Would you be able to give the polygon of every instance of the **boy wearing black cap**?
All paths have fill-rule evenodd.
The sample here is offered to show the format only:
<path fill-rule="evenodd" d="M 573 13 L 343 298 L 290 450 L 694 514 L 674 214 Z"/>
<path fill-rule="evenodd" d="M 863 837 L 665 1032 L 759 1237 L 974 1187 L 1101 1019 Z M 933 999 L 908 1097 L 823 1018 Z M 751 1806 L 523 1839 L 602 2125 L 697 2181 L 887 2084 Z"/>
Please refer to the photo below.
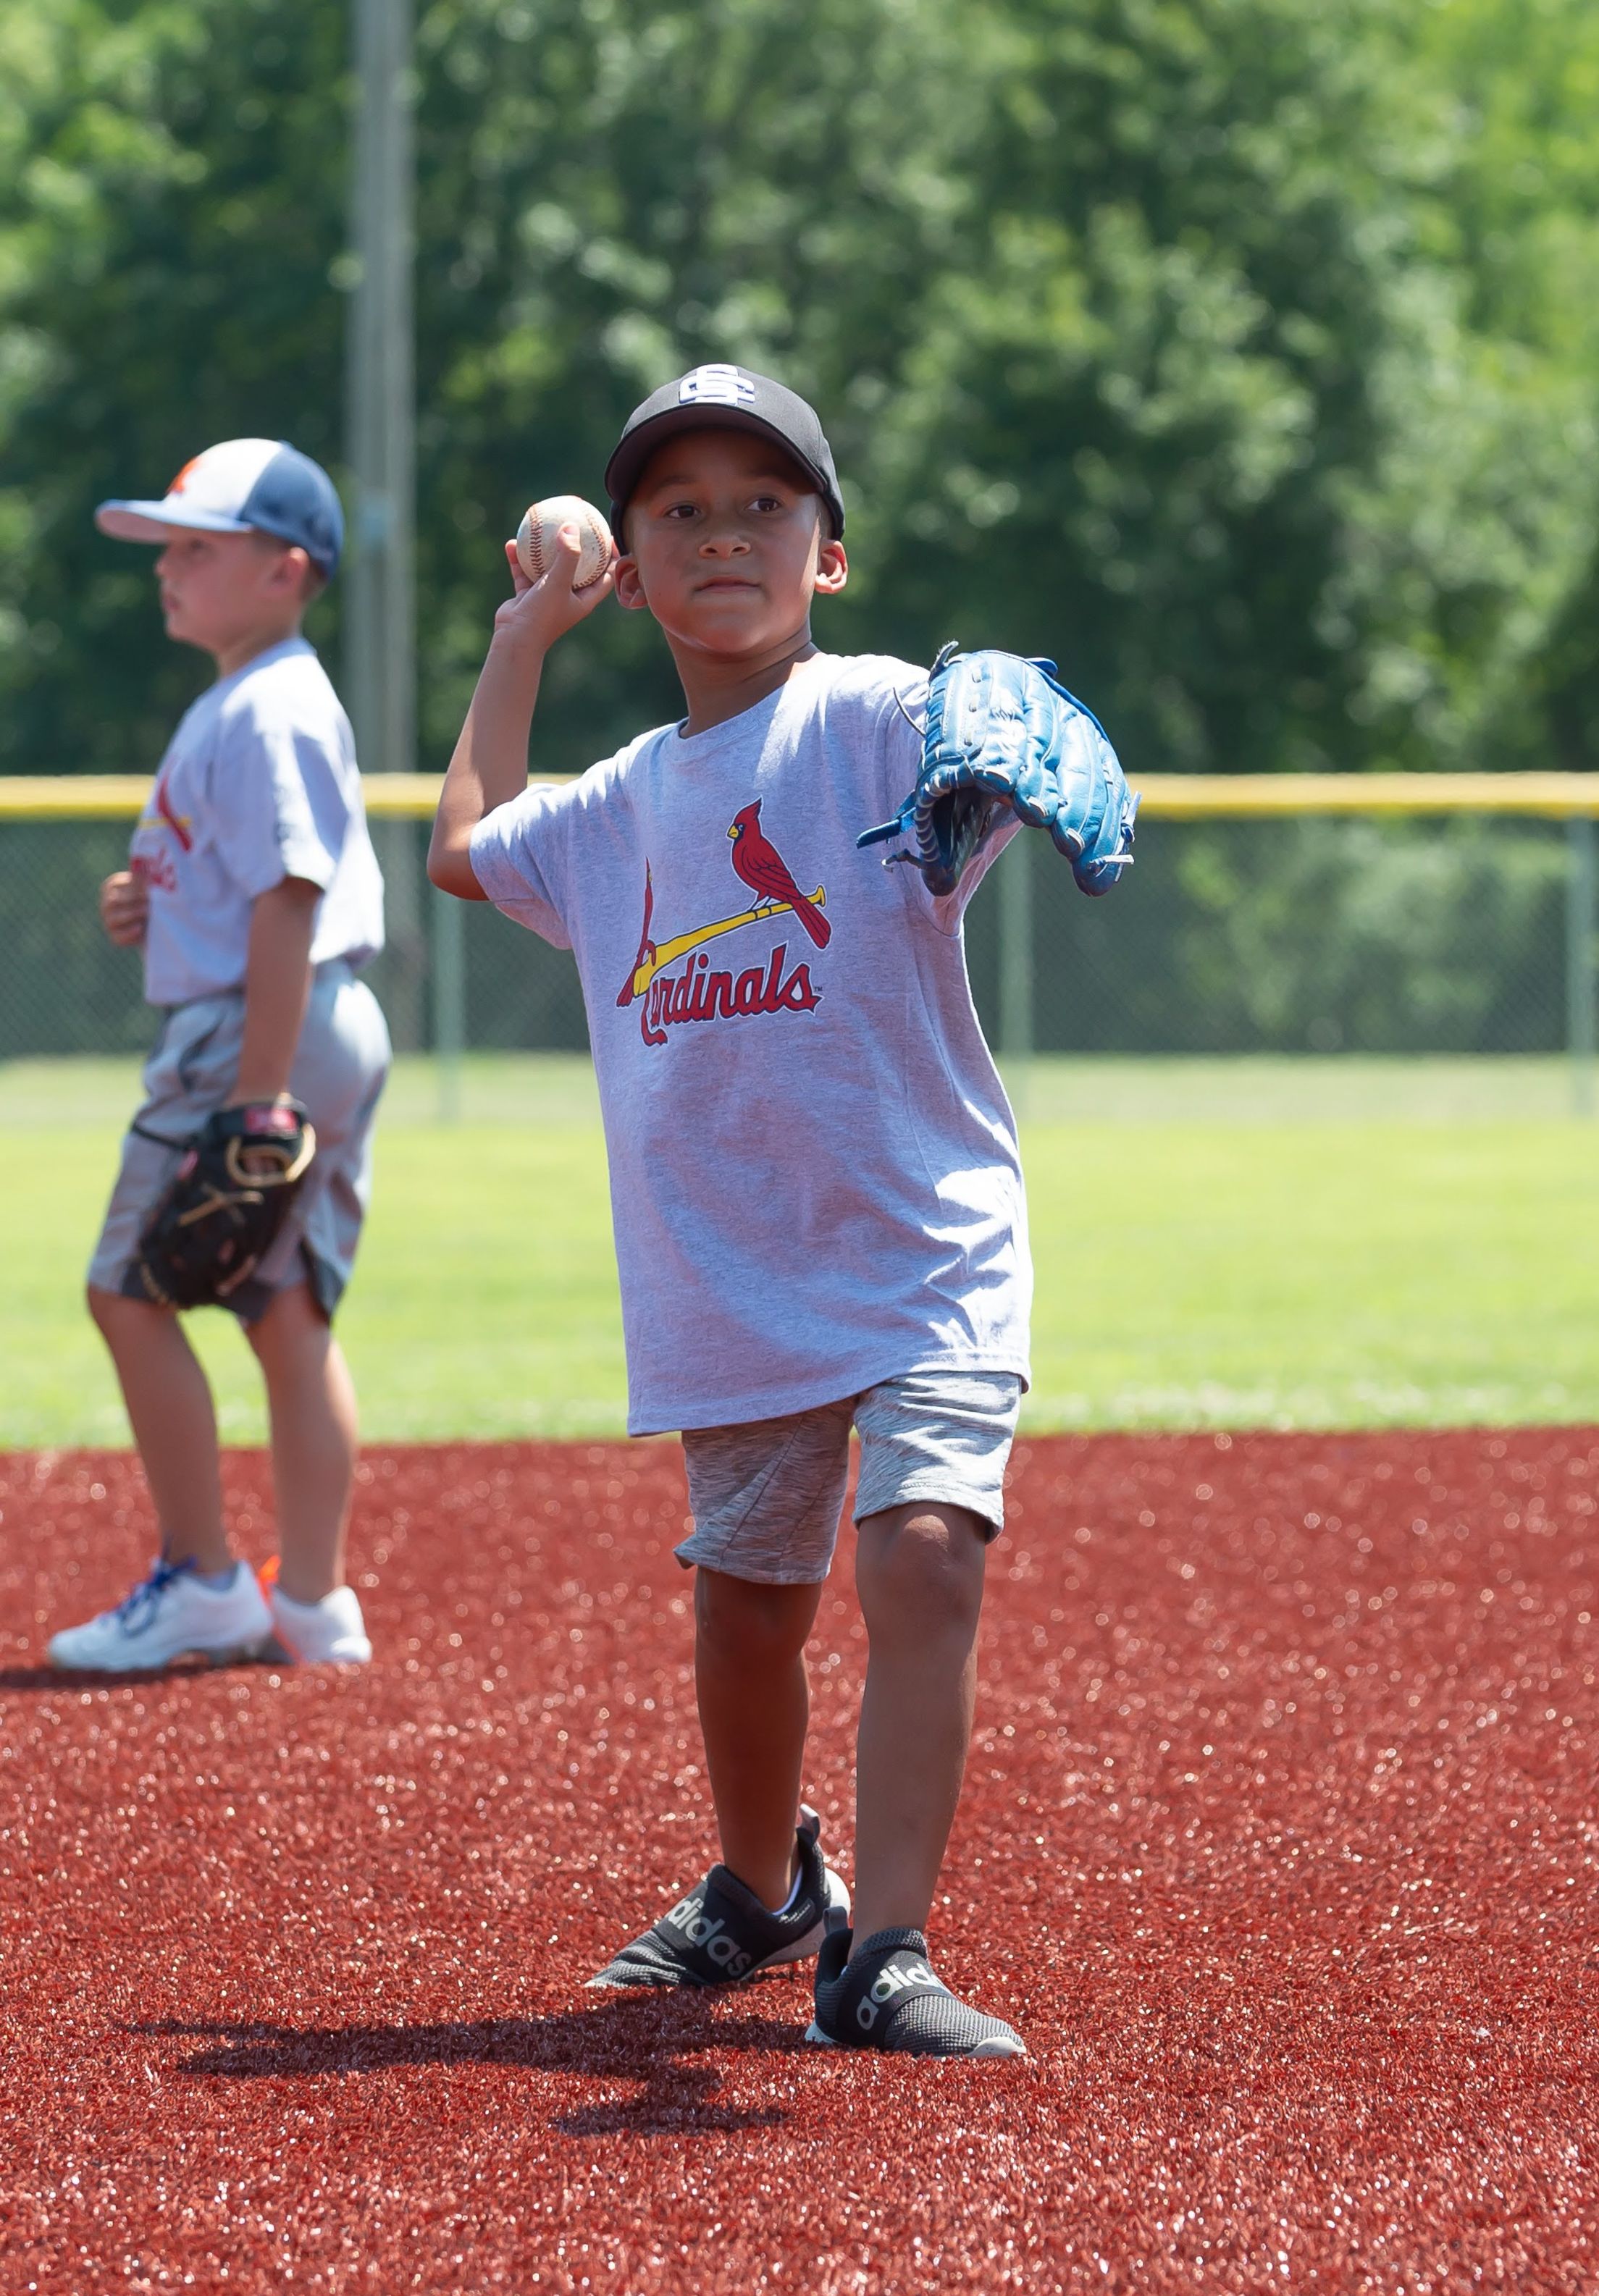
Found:
<path fill-rule="evenodd" d="M 602 1987 L 726 1984 L 819 1952 L 812 2041 L 942 2056 L 1021 2054 L 1011 2027 L 955 1998 L 930 1967 L 924 1931 L 958 1794 L 970 1728 L 985 1547 L 1002 1525 L 1002 1480 L 1026 1372 L 1030 1275 L 1014 1126 L 971 1004 L 961 914 L 1002 832 L 947 898 L 856 851 L 858 832 L 894 811 L 917 773 L 925 672 L 895 660 L 826 656 L 810 637 L 810 601 L 844 588 L 843 504 L 822 425 L 804 401 L 767 378 L 715 365 L 670 383 L 635 412 L 606 473 L 621 554 L 604 578 L 574 594 L 575 529 L 550 572 L 529 586 L 507 545 L 513 581 L 447 778 L 429 865 L 435 883 L 465 898 L 486 898 L 578 957 L 607 1135 L 634 1433 L 682 1431 L 694 1528 L 676 1554 L 696 1570 L 696 1684 L 724 1859 L 591 1981 Z M 655 616 L 679 669 L 687 712 L 562 789 L 527 788 L 528 740 L 545 654 L 613 587 L 623 607 Z M 837 1537 L 853 1425 L 861 1435 L 857 1578 L 871 1648 L 858 1741 L 855 1914 L 799 1800 L 808 1706 L 804 1651 Z"/>
<path fill-rule="evenodd" d="M 160 1522 L 161 1549 L 150 1574 L 120 1605 L 51 1638 L 49 1657 L 63 1669 L 142 1671 L 193 1653 L 215 1661 L 270 1650 L 307 1661 L 361 1663 L 372 1656 L 357 1597 L 343 1581 L 343 1540 L 356 1460 L 355 1396 L 330 1321 L 349 1273 L 369 1187 L 371 1123 L 390 1058 L 382 1013 L 356 971 L 382 943 L 382 885 L 368 833 L 348 721 L 300 626 L 306 606 L 337 570 L 343 532 L 338 497 L 324 471 L 284 442 L 246 438 L 220 443 L 185 464 L 162 498 L 102 504 L 96 523 L 111 537 L 160 545 L 155 569 L 168 636 L 210 654 L 218 675 L 178 725 L 133 839 L 129 867 L 104 881 L 100 914 L 113 942 L 143 948 L 145 996 L 164 1013 L 89 1278 L 89 1307 L 111 1353 Z M 294 1097 L 308 1110 L 317 1149 L 284 1232 L 229 1300 L 261 1365 L 267 1391 L 281 1560 L 261 1580 L 232 1555 L 223 1521 L 216 1422 L 208 1382 L 174 1310 L 152 1300 L 138 1272 L 139 1234 L 192 1137 L 217 1107 L 271 1103 Z"/>

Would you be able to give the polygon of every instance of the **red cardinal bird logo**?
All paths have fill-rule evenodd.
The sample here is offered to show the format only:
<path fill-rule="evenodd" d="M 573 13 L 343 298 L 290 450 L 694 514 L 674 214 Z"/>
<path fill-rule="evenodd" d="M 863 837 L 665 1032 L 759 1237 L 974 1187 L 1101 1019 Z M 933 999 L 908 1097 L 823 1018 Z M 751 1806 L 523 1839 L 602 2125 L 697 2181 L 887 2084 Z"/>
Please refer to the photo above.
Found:
<path fill-rule="evenodd" d="M 826 947 L 831 937 L 831 926 L 824 914 L 800 890 L 786 864 L 758 825 L 761 802 L 758 799 L 741 809 L 726 833 L 733 842 L 732 865 L 738 876 L 765 901 L 787 903 L 817 948 Z"/>
<path fill-rule="evenodd" d="M 191 816 L 178 815 L 174 808 L 167 789 L 166 777 L 163 774 L 157 778 L 152 800 L 154 815 L 176 837 L 182 849 L 186 853 L 193 849 L 193 840 L 191 832 Z"/>

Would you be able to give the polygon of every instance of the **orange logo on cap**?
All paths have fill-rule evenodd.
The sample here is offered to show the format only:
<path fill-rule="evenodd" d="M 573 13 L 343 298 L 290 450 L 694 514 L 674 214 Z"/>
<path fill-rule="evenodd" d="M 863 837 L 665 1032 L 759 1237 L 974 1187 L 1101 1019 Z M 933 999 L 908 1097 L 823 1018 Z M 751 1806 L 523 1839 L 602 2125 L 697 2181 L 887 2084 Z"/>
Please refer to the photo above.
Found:
<path fill-rule="evenodd" d="M 196 455 L 186 462 L 170 483 L 167 491 L 170 495 L 179 494 L 184 490 L 188 475 L 195 467 L 201 457 Z"/>

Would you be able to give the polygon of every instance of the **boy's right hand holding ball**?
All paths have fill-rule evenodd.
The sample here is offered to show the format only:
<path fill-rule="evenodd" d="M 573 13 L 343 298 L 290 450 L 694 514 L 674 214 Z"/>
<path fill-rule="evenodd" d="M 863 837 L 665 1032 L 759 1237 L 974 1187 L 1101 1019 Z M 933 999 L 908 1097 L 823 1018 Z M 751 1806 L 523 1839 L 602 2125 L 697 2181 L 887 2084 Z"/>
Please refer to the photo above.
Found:
<path fill-rule="evenodd" d="M 518 537 L 504 545 L 514 592 L 496 611 L 493 638 L 444 783 L 429 854 L 429 878 L 439 889 L 466 900 L 485 898 L 471 865 L 472 832 L 487 814 L 521 794 L 527 786 L 529 733 L 545 658 L 554 643 L 584 619 L 614 590 L 617 555 L 608 526 L 598 512 L 575 497 L 534 505 L 524 519 Z"/>
<path fill-rule="evenodd" d="M 144 876 L 125 870 L 112 873 L 102 882 L 99 896 L 99 910 L 102 924 L 111 940 L 119 947 L 138 947 L 144 939 L 148 920 L 149 893 Z"/>
<path fill-rule="evenodd" d="M 496 635 L 529 640 L 543 651 L 594 610 L 613 589 L 617 553 L 608 526 L 597 510 L 575 497 L 560 497 L 533 505 L 524 516 L 517 537 L 504 545 L 514 593 L 496 612 Z"/>

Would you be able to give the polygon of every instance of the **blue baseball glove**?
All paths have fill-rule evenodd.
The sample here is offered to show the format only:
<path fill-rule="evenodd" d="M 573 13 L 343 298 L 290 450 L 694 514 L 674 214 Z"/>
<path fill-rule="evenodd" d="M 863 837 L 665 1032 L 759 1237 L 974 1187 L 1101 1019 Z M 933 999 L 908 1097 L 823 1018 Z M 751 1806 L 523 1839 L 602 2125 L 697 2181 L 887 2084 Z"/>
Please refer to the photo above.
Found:
<path fill-rule="evenodd" d="M 1055 678 L 1055 665 L 987 649 L 962 655 L 952 644 L 942 649 L 931 672 L 922 766 L 915 786 L 893 819 L 861 834 L 858 848 L 906 834 L 916 849 L 889 857 L 918 867 L 935 896 L 955 891 L 968 865 L 1009 810 L 1029 826 L 1047 828 L 1085 894 L 1100 896 L 1111 890 L 1130 861 L 1138 799 L 1129 791 L 1113 750 L 1098 722 Z"/>

